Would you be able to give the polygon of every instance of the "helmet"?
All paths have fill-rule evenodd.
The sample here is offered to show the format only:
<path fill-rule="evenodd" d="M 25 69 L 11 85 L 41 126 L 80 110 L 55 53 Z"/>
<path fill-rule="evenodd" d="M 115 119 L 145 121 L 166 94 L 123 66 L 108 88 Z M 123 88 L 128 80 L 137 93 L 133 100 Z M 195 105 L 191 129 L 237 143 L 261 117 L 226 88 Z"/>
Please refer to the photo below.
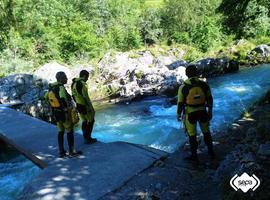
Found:
<path fill-rule="evenodd" d="M 198 67 L 194 64 L 190 64 L 192 65 L 188 65 L 186 68 L 186 75 L 188 78 L 192 77 L 196 77 L 198 73 L 197 68 Z"/>

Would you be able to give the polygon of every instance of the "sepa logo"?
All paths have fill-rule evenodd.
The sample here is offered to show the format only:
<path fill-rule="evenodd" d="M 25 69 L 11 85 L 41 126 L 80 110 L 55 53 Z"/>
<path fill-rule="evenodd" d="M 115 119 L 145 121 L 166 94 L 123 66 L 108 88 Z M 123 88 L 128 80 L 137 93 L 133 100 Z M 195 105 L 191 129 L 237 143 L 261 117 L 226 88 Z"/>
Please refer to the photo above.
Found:
<path fill-rule="evenodd" d="M 260 180 L 253 174 L 254 175 L 250 176 L 246 173 L 245 172 L 240 176 L 239 177 L 237 173 L 230 181 L 230 184 L 234 189 L 236 192 L 239 188 L 240 189 L 245 193 L 250 189 L 252 189 L 254 191 L 258 188 L 260 184 Z"/>

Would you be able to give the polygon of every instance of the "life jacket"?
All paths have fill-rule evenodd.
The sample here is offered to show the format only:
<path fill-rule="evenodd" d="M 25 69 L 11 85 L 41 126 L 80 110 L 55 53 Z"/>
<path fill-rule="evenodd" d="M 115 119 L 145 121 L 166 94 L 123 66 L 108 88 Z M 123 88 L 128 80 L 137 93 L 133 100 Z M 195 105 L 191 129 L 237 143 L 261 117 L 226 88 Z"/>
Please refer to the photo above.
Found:
<path fill-rule="evenodd" d="M 205 106 L 207 102 L 206 97 L 206 92 L 203 86 L 201 81 L 199 81 L 191 80 L 191 84 L 184 82 L 183 93 L 185 99 L 185 103 L 187 106 L 196 107 Z"/>
<path fill-rule="evenodd" d="M 48 96 L 49 102 L 51 107 L 54 108 L 59 108 L 61 107 L 59 94 L 59 89 L 60 91 L 59 85 L 50 85 L 49 87 Z"/>
<path fill-rule="evenodd" d="M 75 102 L 77 103 L 81 102 L 79 103 L 84 103 L 84 100 L 82 92 L 83 85 L 82 81 L 84 81 L 80 78 L 74 78 L 72 81 L 71 89 L 72 91 L 72 96 Z"/>

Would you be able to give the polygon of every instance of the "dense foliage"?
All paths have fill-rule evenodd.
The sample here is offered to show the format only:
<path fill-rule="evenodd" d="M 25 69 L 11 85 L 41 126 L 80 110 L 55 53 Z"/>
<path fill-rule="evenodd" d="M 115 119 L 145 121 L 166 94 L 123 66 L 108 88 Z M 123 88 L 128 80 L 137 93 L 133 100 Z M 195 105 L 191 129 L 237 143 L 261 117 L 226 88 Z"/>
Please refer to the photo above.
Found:
<path fill-rule="evenodd" d="M 9 73 L 15 70 L 18 61 L 21 67 L 31 69 L 36 65 L 53 59 L 65 62 L 71 62 L 75 60 L 88 60 L 101 57 L 104 52 L 110 49 L 125 51 L 155 44 L 184 44 L 203 52 L 225 45 L 234 39 L 247 38 L 270 38 L 270 0 L 161 0 L 67 0 L 0 0 L 0 65 L 5 73 Z"/>

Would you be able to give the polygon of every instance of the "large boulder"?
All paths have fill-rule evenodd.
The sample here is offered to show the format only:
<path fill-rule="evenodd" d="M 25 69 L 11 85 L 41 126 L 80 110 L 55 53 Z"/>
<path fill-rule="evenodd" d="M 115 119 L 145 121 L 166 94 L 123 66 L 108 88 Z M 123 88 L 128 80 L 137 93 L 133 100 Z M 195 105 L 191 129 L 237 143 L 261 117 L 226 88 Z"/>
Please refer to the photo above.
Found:
<path fill-rule="evenodd" d="M 15 109 L 19 111 L 39 119 L 49 122 L 54 122 L 53 119 L 50 106 L 46 101 L 42 99 L 43 100 L 38 100 L 31 102 L 25 103 L 19 106 L 16 106 Z"/>
<path fill-rule="evenodd" d="M 117 91 L 117 96 L 125 98 L 136 98 L 141 96 L 171 93 L 176 91 L 178 87 L 181 82 L 183 77 L 185 77 L 184 72 L 181 68 L 182 64 L 177 63 L 178 67 L 174 66 L 177 64 L 170 65 L 176 62 L 177 58 L 172 54 L 162 55 L 155 57 L 148 51 L 143 51 L 135 53 L 133 52 L 117 53 L 114 55 L 111 53 L 106 54 L 103 59 L 99 62 L 98 66 L 100 71 L 103 78 L 104 85 L 107 85 L 108 90 L 112 90 Z M 184 60 L 182 63 L 186 63 Z M 171 70 L 169 69 L 171 65 Z"/>
<path fill-rule="evenodd" d="M 55 76 L 57 72 L 62 71 L 67 75 L 68 81 L 66 87 L 70 93 L 70 88 L 72 81 L 72 80 L 74 77 L 78 77 L 81 70 L 84 70 L 82 69 L 89 71 L 90 73 L 93 72 L 93 67 L 90 65 L 84 66 L 86 65 L 77 65 L 71 68 L 68 67 L 60 64 L 56 62 L 51 62 L 42 66 L 34 72 L 34 75 L 40 78 L 48 81 L 49 83 L 53 82 L 57 81 L 56 80 Z"/>
<path fill-rule="evenodd" d="M 270 46 L 265 44 L 261 44 L 263 45 L 260 45 L 256 47 L 251 51 L 254 52 L 255 52 L 263 57 L 267 57 L 270 56 Z"/>
<path fill-rule="evenodd" d="M 18 101 L 20 101 L 24 103 L 29 103 L 37 100 L 43 98 L 44 94 L 44 91 L 47 89 L 48 85 L 47 81 L 39 78 L 33 75 L 27 74 L 18 74 L 14 75 L 11 75 L 0 79 L 0 102 L 5 103 L 12 103 Z"/>
<path fill-rule="evenodd" d="M 183 60 L 178 60 L 174 62 L 173 62 L 168 65 L 167 66 L 169 70 L 174 70 L 181 66 L 186 67 L 188 64 L 189 63 Z"/>
<path fill-rule="evenodd" d="M 196 62 L 196 64 L 198 68 L 199 74 L 203 76 L 204 77 L 211 77 L 224 74 L 226 73 L 238 71 L 239 69 L 239 63 L 235 61 L 230 61 L 226 58 L 205 58 L 207 59 L 203 59 Z"/>
<path fill-rule="evenodd" d="M 63 65 L 61 65 L 56 62 L 49 62 L 51 63 L 46 63 L 46 64 L 42 66 L 34 72 L 34 75 L 41 78 L 46 80 L 50 83 L 53 82 L 57 81 L 56 80 L 55 76 L 57 72 L 62 71 L 67 75 L 68 79 L 69 82 L 71 78 L 71 70 L 67 67 Z"/>

